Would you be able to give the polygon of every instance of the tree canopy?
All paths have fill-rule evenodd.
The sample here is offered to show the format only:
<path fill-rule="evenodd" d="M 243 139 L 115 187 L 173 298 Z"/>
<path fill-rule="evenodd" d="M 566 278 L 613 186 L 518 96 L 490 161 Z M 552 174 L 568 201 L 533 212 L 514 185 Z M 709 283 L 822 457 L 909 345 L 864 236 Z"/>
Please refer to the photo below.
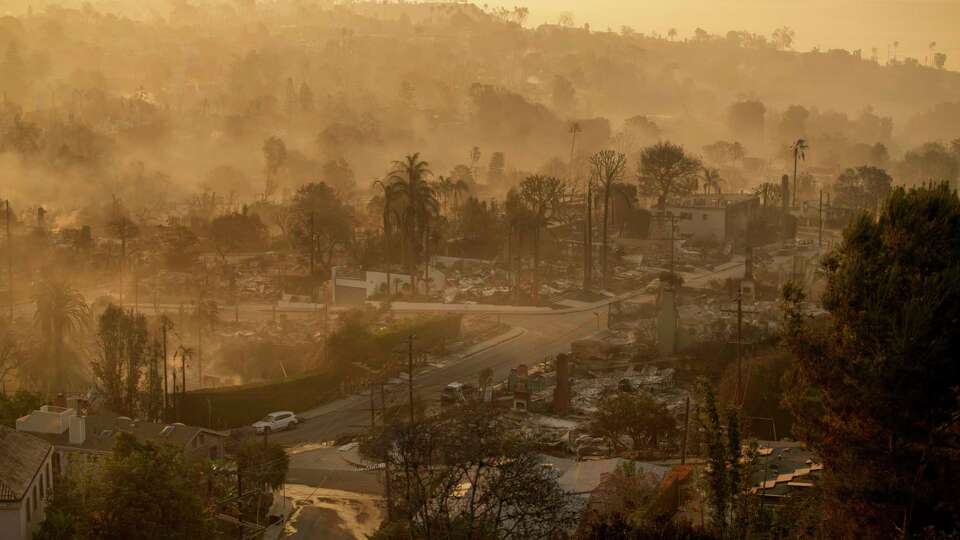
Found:
<path fill-rule="evenodd" d="M 863 215 L 848 227 L 840 248 L 823 261 L 827 284 L 821 301 L 830 315 L 823 320 L 810 320 L 803 310 L 802 295 L 794 286 L 784 292 L 788 303 L 787 341 L 797 357 L 790 384 L 789 406 L 797 419 L 794 431 L 822 456 L 826 474 L 825 493 L 829 523 L 839 534 L 868 538 L 906 537 L 927 527 L 950 532 L 956 524 L 960 509 L 957 486 L 960 459 L 954 437 L 960 416 L 957 393 L 960 382 L 960 365 L 954 359 L 960 343 L 960 332 L 955 322 L 960 320 L 960 200 L 946 185 L 909 190 L 895 188 L 876 219 Z"/>
<path fill-rule="evenodd" d="M 687 155 L 682 146 L 666 141 L 642 149 L 640 162 L 638 166 L 637 177 L 641 194 L 658 198 L 658 206 L 662 209 L 671 195 L 686 195 L 696 190 L 698 178 L 701 168 L 700 162 L 697 158 Z"/>

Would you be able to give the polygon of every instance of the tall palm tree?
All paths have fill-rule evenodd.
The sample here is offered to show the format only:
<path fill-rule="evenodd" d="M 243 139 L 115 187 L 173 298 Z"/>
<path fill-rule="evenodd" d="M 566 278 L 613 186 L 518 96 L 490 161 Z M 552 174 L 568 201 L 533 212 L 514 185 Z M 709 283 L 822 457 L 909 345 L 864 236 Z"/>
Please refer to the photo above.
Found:
<path fill-rule="evenodd" d="M 539 304 L 539 271 L 540 249 L 540 230 L 548 226 L 557 216 L 560 204 L 563 199 L 565 186 L 562 181 L 554 177 L 535 175 L 526 178 L 519 186 L 519 195 L 529 211 L 530 225 L 533 238 L 533 275 L 531 296 L 534 304 Z"/>
<path fill-rule="evenodd" d="M 386 265 L 386 270 L 387 292 L 388 296 L 392 293 L 391 288 L 391 273 L 392 255 L 393 251 L 391 243 L 391 238 L 393 226 L 399 222 L 399 218 L 397 206 L 391 199 L 392 194 L 389 185 L 380 180 L 375 180 L 372 186 L 382 188 L 382 201 L 376 201 L 380 208 L 382 223 L 382 252 Z M 372 204 L 380 197 L 374 197 L 370 204 Z"/>
<path fill-rule="evenodd" d="M 705 195 L 709 189 L 713 189 L 718 195 L 720 192 L 720 186 L 722 179 L 718 169 L 704 166 L 702 172 L 702 178 Z"/>
<path fill-rule="evenodd" d="M 793 206 L 798 206 L 797 201 L 798 189 L 797 176 L 798 160 L 805 160 L 805 153 L 808 148 L 807 142 L 801 138 L 796 141 L 792 146 L 792 149 L 794 157 L 794 175 Z"/>
<path fill-rule="evenodd" d="M 396 205 L 399 214 L 405 242 L 404 257 L 404 264 L 409 273 L 413 276 L 424 233 L 432 216 L 438 213 L 439 207 L 435 191 L 428 181 L 432 173 L 427 162 L 420 160 L 420 153 L 414 153 L 399 161 L 394 161 L 392 170 L 388 174 L 388 197 L 391 205 Z"/>
<path fill-rule="evenodd" d="M 609 282 L 608 261 L 608 221 L 611 195 L 616 185 L 622 181 L 626 166 L 626 157 L 623 153 L 612 150 L 603 150 L 593 155 L 590 160 L 593 178 L 603 190 L 603 208 L 601 234 L 601 261 L 603 288 L 607 287 Z"/>
<path fill-rule="evenodd" d="M 434 190 L 439 199 L 440 205 L 443 212 L 446 213 L 449 211 L 450 203 L 456 181 L 455 182 L 450 176 L 439 176 L 434 184 Z"/>
<path fill-rule="evenodd" d="M 45 278 L 35 284 L 32 296 L 36 306 L 34 321 L 39 328 L 47 348 L 48 357 L 54 367 L 54 380 L 57 391 L 63 388 L 63 358 L 66 339 L 88 325 L 89 309 L 82 294 L 68 282 L 54 278 Z"/>

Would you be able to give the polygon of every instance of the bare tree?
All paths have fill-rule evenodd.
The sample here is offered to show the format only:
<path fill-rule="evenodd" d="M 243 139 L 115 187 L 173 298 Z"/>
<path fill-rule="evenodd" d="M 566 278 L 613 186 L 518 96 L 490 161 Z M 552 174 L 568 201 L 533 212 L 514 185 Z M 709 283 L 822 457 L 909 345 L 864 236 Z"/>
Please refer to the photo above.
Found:
<path fill-rule="evenodd" d="M 534 304 L 539 304 L 539 288 L 540 238 L 540 231 L 551 223 L 559 215 L 559 206 L 565 190 L 565 184 L 560 180 L 554 177 L 535 175 L 526 178 L 519 186 L 520 198 L 527 207 L 530 213 L 530 227 L 533 234 L 533 275 L 531 297 Z"/>
<path fill-rule="evenodd" d="M 622 182 L 626 167 L 626 157 L 623 153 L 612 150 L 604 150 L 595 154 L 590 158 L 592 179 L 603 189 L 603 208 L 601 230 L 601 261 L 603 288 L 607 287 L 609 283 L 608 258 L 608 234 L 609 212 L 611 195 L 617 184 Z"/>

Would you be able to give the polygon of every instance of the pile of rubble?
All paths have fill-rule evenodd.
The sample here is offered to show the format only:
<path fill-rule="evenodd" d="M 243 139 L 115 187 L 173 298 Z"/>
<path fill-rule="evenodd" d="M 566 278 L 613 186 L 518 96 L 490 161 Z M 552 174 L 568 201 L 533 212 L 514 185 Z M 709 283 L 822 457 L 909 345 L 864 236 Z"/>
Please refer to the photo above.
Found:
<path fill-rule="evenodd" d="M 589 414 L 597 412 L 600 401 L 606 396 L 619 391 L 632 392 L 647 392 L 659 401 L 665 402 L 669 410 L 673 411 L 678 407 L 682 407 L 688 393 L 674 385 L 674 368 L 659 368 L 649 365 L 638 371 L 631 367 L 621 372 L 617 372 L 591 378 L 576 378 L 573 383 L 573 396 L 571 402 L 573 409 Z"/>

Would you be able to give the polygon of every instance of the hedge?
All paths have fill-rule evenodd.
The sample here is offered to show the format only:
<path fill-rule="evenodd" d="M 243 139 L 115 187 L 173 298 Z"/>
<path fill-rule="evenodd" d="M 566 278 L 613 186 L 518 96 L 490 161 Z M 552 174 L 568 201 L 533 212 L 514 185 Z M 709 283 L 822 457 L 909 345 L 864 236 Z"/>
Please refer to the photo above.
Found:
<path fill-rule="evenodd" d="M 238 427 L 248 425 L 262 418 L 268 413 L 280 410 L 301 411 L 307 410 L 338 397 L 341 383 L 347 374 L 330 368 L 338 363 L 333 359 L 324 369 L 308 371 L 285 380 L 189 391 L 182 397 L 180 421 L 187 424 L 219 429 Z M 460 335 L 462 315 L 402 319 L 376 334 L 375 340 L 385 349 L 400 345 L 411 332 L 416 335 L 416 347 L 417 351 L 438 350 Z"/>
<path fill-rule="evenodd" d="M 189 425 L 195 425 L 218 429 L 237 427 L 251 424 L 272 412 L 280 410 L 304 411 L 336 398 L 339 388 L 340 378 L 333 373 L 325 370 L 306 372 L 282 381 L 261 383 L 212 389 L 205 389 L 187 392 L 182 398 L 181 406 L 182 412 L 181 421 Z"/>

